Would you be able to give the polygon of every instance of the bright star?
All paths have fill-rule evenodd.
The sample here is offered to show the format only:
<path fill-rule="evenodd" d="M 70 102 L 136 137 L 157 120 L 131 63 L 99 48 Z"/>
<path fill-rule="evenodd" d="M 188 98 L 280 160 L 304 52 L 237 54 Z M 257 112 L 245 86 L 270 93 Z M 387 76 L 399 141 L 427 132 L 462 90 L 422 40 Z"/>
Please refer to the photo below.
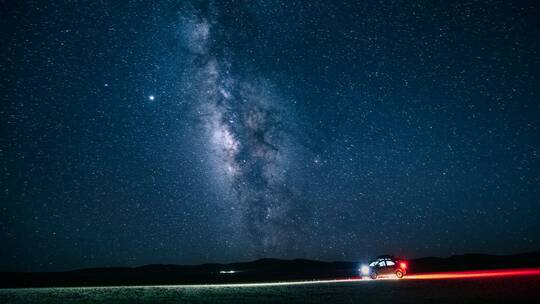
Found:
<path fill-rule="evenodd" d="M 155 96 L 153 95 L 151 95 L 148 97 L 150 101 L 153 101 L 155 98 Z"/>

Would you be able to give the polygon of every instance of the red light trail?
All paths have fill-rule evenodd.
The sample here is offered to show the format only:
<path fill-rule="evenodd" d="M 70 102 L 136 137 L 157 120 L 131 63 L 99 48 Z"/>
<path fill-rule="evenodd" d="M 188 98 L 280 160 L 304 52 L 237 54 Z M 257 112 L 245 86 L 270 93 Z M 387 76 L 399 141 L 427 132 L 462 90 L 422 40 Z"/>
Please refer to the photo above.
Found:
<path fill-rule="evenodd" d="M 540 268 L 523 268 L 521 269 L 508 269 L 488 270 L 466 271 L 448 272 L 434 273 L 414 274 L 405 276 L 403 279 L 414 280 L 426 280 L 449 279 L 458 279 L 479 278 L 500 277 L 521 276 L 525 276 L 540 275 Z"/>

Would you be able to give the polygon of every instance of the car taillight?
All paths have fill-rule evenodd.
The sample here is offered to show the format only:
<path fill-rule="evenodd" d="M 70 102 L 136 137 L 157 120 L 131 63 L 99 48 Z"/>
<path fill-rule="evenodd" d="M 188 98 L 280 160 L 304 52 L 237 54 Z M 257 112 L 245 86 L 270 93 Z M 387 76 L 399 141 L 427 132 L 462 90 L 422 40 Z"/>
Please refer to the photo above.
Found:
<path fill-rule="evenodd" d="M 400 263 L 400 268 L 402 269 L 406 269 L 407 267 L 407 263 L 403 262 Z"/>

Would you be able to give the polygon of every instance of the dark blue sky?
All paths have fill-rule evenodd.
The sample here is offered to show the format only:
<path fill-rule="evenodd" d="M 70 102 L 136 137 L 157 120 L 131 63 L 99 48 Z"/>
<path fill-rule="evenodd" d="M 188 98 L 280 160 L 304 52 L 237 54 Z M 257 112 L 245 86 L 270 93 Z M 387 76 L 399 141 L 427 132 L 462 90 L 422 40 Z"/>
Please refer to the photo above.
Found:
<path fill-rule="evenodd" d="M 33 1 L 1 1 L 0 31 L 2 42 L 0 58 L 1 133 L 0 270 L 58 270 L 99 266 L 132 266 L 153 263 L 196 263 L 240 261 L 266 257 L 356 261 L 385 253 L 413 257 L 475 252 L 502 254 L 540 249 L 540 187 L 539 132 L 540 100 L 539 7 L 532 1 L 159 1 L 93 1 L 88 3 Z"/>

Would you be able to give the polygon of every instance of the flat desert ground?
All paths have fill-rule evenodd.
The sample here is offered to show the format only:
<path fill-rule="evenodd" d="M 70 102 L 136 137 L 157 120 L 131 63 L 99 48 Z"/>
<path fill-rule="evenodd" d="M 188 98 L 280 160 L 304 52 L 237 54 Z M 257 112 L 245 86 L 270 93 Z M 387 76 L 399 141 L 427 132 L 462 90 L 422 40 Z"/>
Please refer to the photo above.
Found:
<path fill-rule="evenodd" d="M 518 301 L 540 302 L 540 275 L 523 277 L 506 277 L 471 279 L 427 280 L 361 280 L 330 282 L 317 282 L 290 284 L 258 284 L 181 286 L 101 287 L 62 288 L 0 289 L 0 303 L 14 303 L 259 303 L 423 303 L 514 303 Z"/>

